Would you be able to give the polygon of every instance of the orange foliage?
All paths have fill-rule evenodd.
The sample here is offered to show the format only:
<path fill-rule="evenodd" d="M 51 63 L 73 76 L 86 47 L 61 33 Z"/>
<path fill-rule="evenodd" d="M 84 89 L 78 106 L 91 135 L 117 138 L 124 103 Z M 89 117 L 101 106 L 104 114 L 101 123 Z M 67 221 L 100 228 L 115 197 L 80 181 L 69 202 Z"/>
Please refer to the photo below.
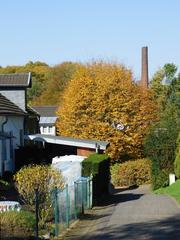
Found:
<path fill-rule="evenodd" d="M 63 104 L 57 113 L 61 117 L 57 124 L 58 131 L 61 135 L 81 138 L 86 139 L 92 139 L 105 140 L 111 142 L 108 151 L 112 159 L 122 161 L 124 157 L 133 158 L 142 157 L 142 149 L 143 139 L 147 129 L 156 116 L 155 112 L 156 108 L 155 104 L 153 103 L 151 93 L 148 91 L 144 91 L 131 80 L 133 80 L 131 71 L 123 66 L 115 64 L 95 63 L 85 66 L 80 66 L 74 75 L 63 95 Z"/>

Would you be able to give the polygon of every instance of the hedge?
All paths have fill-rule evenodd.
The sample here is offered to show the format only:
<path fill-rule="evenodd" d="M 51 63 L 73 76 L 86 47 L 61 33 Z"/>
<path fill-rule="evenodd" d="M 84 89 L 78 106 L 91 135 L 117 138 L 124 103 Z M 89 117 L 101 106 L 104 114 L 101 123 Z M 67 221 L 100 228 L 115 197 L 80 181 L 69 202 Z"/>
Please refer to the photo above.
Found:
<path fill-rule="evenodd" d="M 109 182 L 110 176 L 109 157 L 105 154 L 92 154 L 82 162 L 82 176 L 86 177 L 93 176 L 93 195 L 96 200 L 99 196 L 109 193 L 108 192 Z"/>
<path fill-rule="evenodd" d="M 115 165 L 111 166 L 111 176 L 112 184 L 115 186 L 127 186 L 147 184 L 151 182 L 151 161 L 148 159 L 136 159 L 138 160 L 133 160 L 122 163 L 116 163 Z"/>
<path fill-rule="evenodd" d="M 93 154 L 91 155 L 82 162 L 82 175 L 85 176 L 89 176 L 93 175 L 94 176 L 99 173 L 100 169 L 100 164 L 107 164 L 109 162 L 109 158 L 108 155 L 104 154 Z"/>
<path fill-rule="evenodd" d="M 176 144 L 176 156 L 174 164 L 174 170 L 177 178 L 180 179 L 180 133 L 179 133 Z"/>

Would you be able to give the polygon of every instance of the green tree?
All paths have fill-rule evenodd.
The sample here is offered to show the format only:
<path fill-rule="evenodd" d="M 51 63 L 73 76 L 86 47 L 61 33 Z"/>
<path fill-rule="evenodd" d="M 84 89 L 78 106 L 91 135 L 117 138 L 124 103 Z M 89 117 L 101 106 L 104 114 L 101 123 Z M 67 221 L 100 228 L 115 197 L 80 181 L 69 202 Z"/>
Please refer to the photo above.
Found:
<path fill-rule="evenodd" d="M 167 91 L 163 94 L 167 94 L 162 98 L 164 98 L 163 107 L 160 107 L 159 120 L 152 126 L 151 130 L 147 136 L 145 144 L 145 148 L 147 153 L 152 161 L 152 180 L 154 189 L 164 186 L 168 184 L 168 177 L 169 173 L 174 171 L 175 150 L 176 146 L 176 141 L 178 133 L 180 129 L 180 96 L 179 92 L 180 88 L 180 75 L 171 80 L 171 84 L 169 85 Z"/>
<path fill-rule="evenodd" d="M 165 64 L 163 68 L 165 77 L 167 78 L 169 83 L 171 83 L 173 80 L 177 71 L 177 66 L 175 64 L 171 63 L 166 63 L 168 64 Z"/>
<path fill-rule="evenodd" d="M 110 141 L 109 154 L 114 161 L 123 161 L 128 158 L 140 157 L 142 154 L 142 148 L 143 138 L 148 127 L 155 118 L 155 106 L 153 103 L 151 93 L 143 90 L 133 82 L 132 74 L 130 70 L 121 65 L 115 64 L 109 64 L 101 62 L 85 65 L 87 66 L 80 66 L 79 68 L 73 76 L 67 87 L 63 96 L 63 103 L 58 112 L 60 119 L 57 124 L 58 132 L 62 135 L 87 139 L 92 139 L 105 140 Z"/>
<path fill-rule="evenodd" d="M 152 90 L 153 90 L 155 94 L 154 95 L 155 99 L 159 105 L 162 109 L 165 107 L 167 98 L 168 96 L 169 89 L 177 71 L 177 67 L 173 63 L 169 63 L 167 64 L 166 64 L 154 74 L 150 83 L 150 86 Z"/>

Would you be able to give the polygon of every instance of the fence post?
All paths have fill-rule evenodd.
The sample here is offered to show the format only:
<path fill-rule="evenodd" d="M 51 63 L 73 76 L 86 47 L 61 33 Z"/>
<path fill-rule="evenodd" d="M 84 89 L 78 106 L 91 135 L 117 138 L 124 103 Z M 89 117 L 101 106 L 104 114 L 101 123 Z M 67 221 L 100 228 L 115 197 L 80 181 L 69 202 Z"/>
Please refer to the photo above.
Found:
<path fill-rule="evenodd" d="M 58 208 L 57 193 L 57 188 L 55 188 L 54 191 L 54 209 L 55 223 L 55 236 L 58 236 L 59 233 L 58 228 L 58 214 L 59 216 L 58 212 Z"/>
<path fill-rule="evenodd" d="M 82 210 L 82 214 L 84 214 L 84 200 L 83 187 L 83 181 L 81 179 L 81 198 Z"/>
<path fill-rule="evenodd" d="M 39 236 L 38 235 L 38 221 L 39 223 L 38 210 L 39 206 L 38 201 L 38 189 L 35 189 L 35 213 L 36 219 L 35 234 L 35 239 L 38 240 Z"/>
<path fill-rule="evenodd" d="M 87 205 L 89 209 L 92 208 L 92 177 L 88 177 L 87 186 Z"/>
<path fill-rule="evenodd" d="M 77 220 L 77 182 L 74 182 L 74 212 L 75 220 Z"/>
<path fill-rule="evenodd" d="M 90 191 L 90 197 L 89 195 L 90 199 L 90 208 L 92 208 L 93 196 L 93 178 L 91 175 L 89 184 L 90 188 L 89 193 Z"/>
<path fill-rule="evenodd" d="M 69 226 L 69 197 L 68 188 L 68 184 L 66 184 L 66 221 L 67 229 Z"/>
<path fill-rule="evenodd" d="M 88 177 L 86 182 L 87 188 L 87 206 L 89 210 L 90 207 L 90 177 Z"/>

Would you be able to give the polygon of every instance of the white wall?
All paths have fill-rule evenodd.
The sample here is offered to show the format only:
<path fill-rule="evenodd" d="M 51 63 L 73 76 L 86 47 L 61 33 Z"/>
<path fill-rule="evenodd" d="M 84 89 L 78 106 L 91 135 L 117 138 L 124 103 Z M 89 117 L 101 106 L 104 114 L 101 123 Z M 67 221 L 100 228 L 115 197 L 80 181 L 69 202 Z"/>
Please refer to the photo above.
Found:
<path fill-rule="evenodd" d="M 26 109 L 26 91 L 24 89 L 20 90 L 19 89 L 17 90 L 0 90 L 0 93 L 10 100 L 12 102 L 22 109 L 23 110 L 25 111 Z"/>
<path fill-rule="evenodd" d="M 40 128 L 40 132 L 41 134 L 50 135 L 54 135 L 55 137 L 56 133 L 56 129 L 55 126 L 41 126 Z"/>

